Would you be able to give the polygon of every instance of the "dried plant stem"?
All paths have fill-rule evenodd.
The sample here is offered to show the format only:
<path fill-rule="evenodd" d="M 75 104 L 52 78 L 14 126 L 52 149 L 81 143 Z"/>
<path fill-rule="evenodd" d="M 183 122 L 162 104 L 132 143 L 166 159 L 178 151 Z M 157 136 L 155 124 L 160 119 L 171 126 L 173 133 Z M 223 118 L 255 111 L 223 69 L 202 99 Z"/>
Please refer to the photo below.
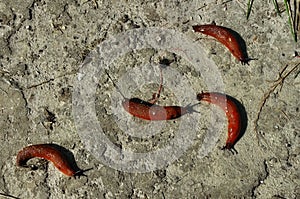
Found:
<path fill-rule="evenodd" d="M 7 198 L 20 199 L 20 198 L 7 194 L 3 193 L 0 193 L 0 195 L 6 197 Z"/>
<path fill-rule="evenodd" d="M 259 105 L 259 110 L 257 114 L 256 118 L 254 121 L 254 129 L 256 133 L 258 141 L 259 143 L 259 141 L 258 122 L 260 118 L 261 113 L 264 106 L 269 97 L 270 97 L 271 93 L 273 93 L 278 86 L 281 85 L 280 91 L 282 87 L 285 79 L 294 71 L 295 71 L 300 64 L 300 63 L 298 63 L 290 70 L 286 73 L 284 75 L 284 73 L 287 69 L 289 65 L 288 64 L 281 70 L 279 74 L 279 78 L 278 79 L 274 81 L 274 83 L 270 88 L 264 95 L 261 100 L 260 104 Z"/>

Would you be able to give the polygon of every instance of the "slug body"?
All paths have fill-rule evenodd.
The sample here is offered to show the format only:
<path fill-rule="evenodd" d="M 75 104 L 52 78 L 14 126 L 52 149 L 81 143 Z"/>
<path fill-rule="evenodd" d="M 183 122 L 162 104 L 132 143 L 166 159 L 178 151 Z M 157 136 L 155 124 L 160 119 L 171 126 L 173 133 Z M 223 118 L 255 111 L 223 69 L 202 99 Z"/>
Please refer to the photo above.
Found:
<path fill-rule="evenodd" d="M 133 98 L 129 99 L 125 99 L 122 103 L 123 106 L 125 110 L 133 116 L 147 120 L 152 120 L 156 121 L 163 120 L 170 120 L 178 118 L 188 113 L 194 112 L 195 111 L 191 108 L 194 106 L 179 107 L 181 106 L 162 106 L 156 105 L 152 103 L 144 101 L 138 98 Z"/>
<path fill-rule="evenodd" d="M 247 54 L 245 41 L 243 39 L 238 33 L 231 29 L 222 26 L 218 26 L 213 24 L 208 24 L 206 25 L 199 25 L 193 26 L 193 28 L 195 32 L 199 32 L 213 37 L 216 39 L 228 48 L 231 53 L 243 64 L 248 64 L 248 63 L 251 59 L 249 58 Z"/>
<path fill-rule="evenodd" d="M 241 117 L 239 109 L 236 103 L 231 99 L 233 98 L 229 96 L 221 93 L 213 92 L 207 93 L 209 92 L 202 92 L 197 95 L 197 99 L 200 101 L 205 101 L 216 105 L 220 107 L 225 113 L 227 117 L 228 123 L 228 137 L 225 146 L 221 149 L 227 149 L 236 151 L 234 148 L 234 146 L 240 137 L 241 136 L 241 132 L 242 124 Z"/>
<path fill-rule="evenodd" d="M 25 147 L 21 150 L 18 153 L 16 162 L 17 166 L 25 167 L 29 167 L 26 164 L 29 159 L 34 158 L 36 157 L 45 159 L 52 162 L 56 168 L 66 175 L 69 176 L 74 176 L 82 175 L 83 170 L 79 169 L 74 160 L 68 156 L 66 154 L 66 149 L 58 145 L 54 144 L 36 144 L 38 145 L 33 145 Z"/>

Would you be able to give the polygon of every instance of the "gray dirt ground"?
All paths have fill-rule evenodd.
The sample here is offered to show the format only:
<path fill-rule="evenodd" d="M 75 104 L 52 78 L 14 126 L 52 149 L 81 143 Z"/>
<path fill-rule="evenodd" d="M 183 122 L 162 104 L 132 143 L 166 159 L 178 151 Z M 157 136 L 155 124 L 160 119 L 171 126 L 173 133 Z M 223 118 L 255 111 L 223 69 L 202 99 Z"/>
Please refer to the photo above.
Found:
<path fill-rule="evenodd" d="M 288 71 L 299 62 L 300 58 L 293 58 L 294 50 L 298 47 L 292 39 L 285 12 L 281 17 L 277 15 L 271 1 L 254 1 L 254 6 L 249 21 L 245 17 L 247 6 L 246 1 L 233 0 L 229 1 L 215 0 L 194 2 L 190 1 L 164 1 L 165 3 L 155 0 L 141 2 L 137 1 L 65 0 L 34 0 L 18 1 L 1 0 L 0 5 L 0 113 L 1 140 L 0 177 L 0 194 L 7 194 L 20 198 L 190 198 L 300 198 L 299 148 L 300 140 L 299 112 L 300 82 L 299 67 L 286 78 L 280 91 L 280 86 L 271 93 L 262 110 L 258 124 L 258 129 L 265 141 L 258 145 L 254 129 L 254 123 L 262 98 L 268 91 L 278 77 L 280 70 L 288 64 Z M 227 127 L 223 126 L 220 137 L 212 152 L 206 158 L 198 158 L 197 153 L 207 121 L 203 118 L 196 130 L 199 138 L 178 160 L 159 170 L 146 173 L 129 173 L 116 170 L 103 164 L 86 149 L 76 130 L 72 109 L 72 91 L 78 70 L 86 55 L 102 42 L 120 33 L 133 29 L 154 26 L 176 30 L 205 48 L 207 54 L 216 64 L 222 76 L 226 93 L 238 99 L 245 107 L 248 117 L 248 126 L 245 134 L 235 146 L 239 153 L 235 155 L 220 150 L 226 139 Z M 43 164 L 35 159 L 33 163 L 41 165 L 38 170 L 18 168 L 15 163 L 17 152 L 26 145 L 38 143 L 56 143 L 72 151 L 80 168 L 94 168 L 87 172 L 87 176 L 76 179 L 65 176 L 56 170 L 52 164 Z M 105 78 L 99 82 L 96 112 L 108 135 L 116 144 L 141 150 L 151 150 L 151 146 L 160 147 L 172 136 L 171 127 L 153 140 L 143 141 L 139 148 L 139 140 L 126 141 L 127 137 L 115 132 L 119 132 L 103 109 L 113 87 L 110 81 Z M 191 26 L 197 24 L 211 23 L 212 21 L 235 30 L 245 39 L 250 57 L 257 58 L 248 65 L 241 65 L 229 52 L 226 48 L 211 38 L 193 32 Z M 159 50 L 146 49 L 121 58 L 112 65 L 120 70 L 111 71 L 114 80 L 127 69 L 149 61 L 159 55 Z M 197 91 L 205 90 L 205 85 L 198 74 L 189 69 L 188 63 L 178 57 L 171 63 L 190 83 Z M 173 102 L 172 91 L 165 88 L 159 104 L 169 104 Z M 142 99 L 150 98 L 157 86 L 152 86 L 137 94 Z M 209 114 L 209 105 L 201 105 L 198 109 L 204 116 Z M 280 10 L 284 9 L 283 1 L 279 1 Z M 164 53 L 171 58 L 175 55 Z"/>

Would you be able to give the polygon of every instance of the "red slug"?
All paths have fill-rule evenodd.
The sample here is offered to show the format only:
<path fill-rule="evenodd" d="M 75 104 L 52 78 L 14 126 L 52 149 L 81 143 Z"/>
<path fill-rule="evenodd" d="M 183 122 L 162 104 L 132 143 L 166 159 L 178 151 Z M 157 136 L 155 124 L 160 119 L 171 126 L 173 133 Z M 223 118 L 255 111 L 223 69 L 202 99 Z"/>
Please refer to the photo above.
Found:
<path fill-rule="evenodd" d="M 228 48 L 231 53 L 243 64 L 248 64 L 249 61 L 253 59 L 249 58 L 247 54 L 245 41 L 243 39 L 238 33 L 231 29 L 222 26 L 218 26 L 213 24 L 208 24 L 206 25 L 199 25 L 193 26 L 194 31 L 196 32 L 200 32 L 207 35 L 214 37 L 216 39 Z"/>
<path fill-rule="evenodd" d="M 48 160 L 52 162 L 56 168 L 66 175 L 69 176 L 79 176 L 84 175 L 83 173 L 84 171 L 79 168 L 78 167 L 75 161 L 73 155 L 72 157 L 67 155 L 67 153 L 72 153 L 65 149 L 65 148 L 55 144 L 36 144 L 38 145 L 33 145 L 25 147 L 21 150 L 18 153 L 16 162 L 17 166 L 25 167 L 29 167 L 26 164 L 29 159 L 34 158 L 36 157 L 41 158 Z"/>
<path fill-rule="evenodd" d="M 133 116 L 147 120 L 157 121 L 160 120 L 170 120 L 178 118 L 188 113 L 195 112 L 197 112 L 192 107 L 196 105 L 189 105 L 185 107 L 175 106 L 162 106 L 156 105 L 152 103 L 144 101 L 138 98 L 134 98 L 128 99 L 124 98 L 126 99 L 122 102 L 122 104 L 125 110 Z"/>
<path fill-rule="evenodd" d="M 242 114 L 240 109 L 237 105 L 242 106 L 237 100 L 232 97 L 225 94 L 214 92 L 203 92 L 198 94 L 197 95 L 197 99 L 200 101 L 205 101 L 216 105 L 220 107 L 225 113 L 227 117 L 228 123 L 228 137 L 225 146 L 221 149 L 226 149 L 235 151 L 234 146 L 239 139 L 242 135 L 244 130 L 245 130 L 243 126 L 245 126 L 241 119 L 243 119 L 241 114 Z M 246 117 L 245 120 L 247 120 Z"/>

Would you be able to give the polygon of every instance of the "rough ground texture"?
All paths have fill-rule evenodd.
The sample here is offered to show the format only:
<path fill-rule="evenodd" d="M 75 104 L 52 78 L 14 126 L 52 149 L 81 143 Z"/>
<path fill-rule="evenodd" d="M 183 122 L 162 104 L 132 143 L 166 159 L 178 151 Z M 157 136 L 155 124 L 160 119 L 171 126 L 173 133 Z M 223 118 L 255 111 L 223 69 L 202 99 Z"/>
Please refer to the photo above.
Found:
<path fill-rule="evenodd" d="M 299 107 L 300 87 L 299 67 L 288 76 L 283 83 L 271 92 L 262 109 L 257 128 L 261 138 L 259 144 L 255 131 L 255 122 L 263 97 L 273 85 L 283 67 L 287 66 L 286 72 L 300 62 L 300 58 L 293 58 L 297 46 L 291 37 L 286 14 L 277 15 L 271 1 L 254 1 L 254 7 L 249 20 L 246 20 L 246 1 L 230 1 L 214 0 L 197 3 L 186 1 L 141 1 L 61 0 L 41 0 L 13 1 L 5 0 L 0 2 L 0 137 L 1 141 L 0 176 L 0 194 L 7 194 L 20 198 L 192 198 L 300 198 L 300 147 Z M 176 30 L 200 45 L 206 50 L 207 56 L 215 62 L 222 76 L 226 93 L 238 99 L 245 107 L 248 117 L 248 125 L 245 133 L 235 147 L 239 153 L 234 155 L 227 151 L 220 150 L 226 139 L 227 128 L 225 123 L 217 143 L 207 157 L 201 158 L 197 156 L 206 127 L 206 120 L 204 116 L 195 130 L 199 138 L 178 160 L 159 170 L 145 173 L 129 173 L 116 170 L 102 163 L 87 150 L 76 130 L 72 108 L 72 90 L 80 66 L 87 54 L 104 41 L 118 34 L 132 29 L 156 26 Z M 81 168 L 94 168 L 86 173 L 87 177 L 76 179 L 64 176 L 52 164 L 35 159 L 31 163 L 39 166 L 37 170 L 16 167 L 15 163 L 17 152 L 26 145 L 40 143 L 55 143 L 71 150 Z M 117 145 L 141 151 L 149 151 L 165 145 L 172 137 L 172 133 L 178 122 L 168 123 L 166 130 L 150 139 L 128 139 L 111 120 L 107 106 L 113 84 L 106 78 L 100 79 L 96 102 L 96 112 L 107 135 Z M 153 49 L 147 49 L 127 54 L 112 65 L 119 70 L 110 71 L 112 78 L 116 79 L 129 68 L 150 62 L 163 56 L 171 62 L 170 67 L 176 68 L 189 82 L 192 87 L 199 92 L 206 89 L 206 84 L 201 82 L 201 76 L 190 69 L 189 63 L 174 54 Z M 250 61 L 250 65 L 243 65 L 236 60 L 225 47 L 212 38 L 192 32 L 192 25 L 212 23 L 212 21 L 232 29 L 239 33 L 246 42 L 249 56 L 257 59 Z M 177 103 L 172 90 L 164 88 L 159 104 Z M 143 99 L 149 99 L 156 90 L 158 85 L 149 85 L 135 95 Z M 204 103 L 196 109 L 203 115 L 209 115 L 210 106 Z M 279 1 L 280 10 L 284 9 L 283 1 Z"/>

